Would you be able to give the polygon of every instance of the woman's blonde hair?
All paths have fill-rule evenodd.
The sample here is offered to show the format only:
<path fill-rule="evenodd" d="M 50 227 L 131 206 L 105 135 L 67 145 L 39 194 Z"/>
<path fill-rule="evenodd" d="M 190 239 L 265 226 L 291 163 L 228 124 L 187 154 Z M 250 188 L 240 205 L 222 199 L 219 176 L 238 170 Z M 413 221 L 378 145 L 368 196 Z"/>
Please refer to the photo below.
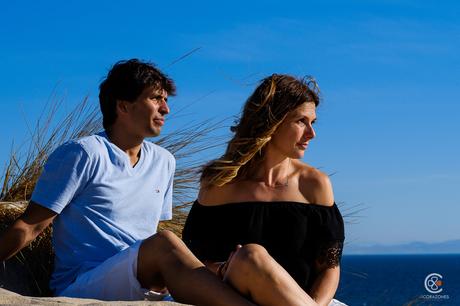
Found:
<path fill-rule="evenodd" d="M 235 180 L 247 178 L 249 173 L 263 160 L 263 148 L 270 141 L 273 134 L 289 113 L 305 102 L 313 102 L 316 107 L 319 103 L 319 89 L 315 80 L 311 76 L 299 79 L 289 75 L 274 74 L 263 79 L 244 105 L 242 115 L 237 125 L 230 128 L 235 134 L 228 144 L 226 151 L 222 157 L 212 161 L 202 169 L 201 181 L 209 185 L 222 186 Z"/>

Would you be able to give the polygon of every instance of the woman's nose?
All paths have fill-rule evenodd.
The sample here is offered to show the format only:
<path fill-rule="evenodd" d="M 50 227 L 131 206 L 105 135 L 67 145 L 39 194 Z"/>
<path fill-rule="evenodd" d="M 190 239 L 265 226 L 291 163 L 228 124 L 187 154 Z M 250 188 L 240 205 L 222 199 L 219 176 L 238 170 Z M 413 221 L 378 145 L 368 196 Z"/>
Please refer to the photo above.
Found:
<path fill-rule="evenodd" d="M 305 129 L 305 134 L 308 139 L 311 139 L 315 137 L 316 135 L 316 133 L 312 125 L 310 124 L 311 125 L 307 125 L 307 127 Z"/>

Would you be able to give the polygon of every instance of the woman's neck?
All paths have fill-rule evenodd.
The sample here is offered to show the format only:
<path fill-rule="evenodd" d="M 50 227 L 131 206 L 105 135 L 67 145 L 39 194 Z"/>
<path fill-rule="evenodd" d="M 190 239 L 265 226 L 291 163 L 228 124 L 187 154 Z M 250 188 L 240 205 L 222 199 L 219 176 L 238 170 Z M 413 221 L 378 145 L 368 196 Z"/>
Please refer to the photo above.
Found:
<path fill-rule="evenodd" d="M 267 187 L 287 186 L 289 178 L 291 171 L 291 159 L 285 156 L 276 155 L 272 154 L 265 154 L 264 158 L 256 170 L 255 175 L 251 177 L 253 180 L 263 182 Z"/>

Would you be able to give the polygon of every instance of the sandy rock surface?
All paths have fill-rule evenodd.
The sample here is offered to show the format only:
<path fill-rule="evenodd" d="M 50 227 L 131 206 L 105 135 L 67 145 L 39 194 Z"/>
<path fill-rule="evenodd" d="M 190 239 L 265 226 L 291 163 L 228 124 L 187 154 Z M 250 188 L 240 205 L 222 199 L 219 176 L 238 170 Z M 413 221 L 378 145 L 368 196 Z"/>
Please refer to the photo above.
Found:
<path fill-rule="evenodd" d="M 134 305 L 138 306 L 142 305 L 165 306 L 184 306 L 185 304 L 176 303 L 174 302 L 164 302 L 142 301 L 134 301 L 136 302 L 126 301 L 108 302 L 90 299 L 65 298 L 61 297 L 33 297 L 23 296 L 4 289 L 0 288 L 0 305 L 37 305 L 41 306 L 68 305 L 84 305 L 88 306 L 93 305 Z"/>

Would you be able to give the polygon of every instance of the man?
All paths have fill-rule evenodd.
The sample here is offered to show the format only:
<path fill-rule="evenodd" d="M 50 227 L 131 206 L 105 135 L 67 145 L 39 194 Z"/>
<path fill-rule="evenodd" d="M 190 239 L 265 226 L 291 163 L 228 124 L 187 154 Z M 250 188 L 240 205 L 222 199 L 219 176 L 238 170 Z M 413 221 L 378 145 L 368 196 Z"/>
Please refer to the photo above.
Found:
<path fill-rule="evenodd" d="M 0 261 L 10 258 L 34 239 L 44 229 L 53 221 L 53 243 L 55 250 L 55 268 L 50 284 L 56 295 L 111 300 L 142 300 L 147 291 L 157 292 L 160 300 L 167 288 L 176 301 L 200 305 L 252 305 L 228 287 L 204 267 L 173 233 L 165 231 L 156 234 L 158 222 L 172 218 L 172 189 L 175 166 L 174 157 L 166 150 L 143 139 L 159 135 L 169 110 L 167 103 L 168 95 L 175 95 L 174 82 L 151 64 L 133 59 L 116 63 L 100 86 L 99 100 L 103 119 L 104 132 L 69 142 L 59 147 L 50 155 L 27 208 L 23 215 L 0 236 Z"/>

